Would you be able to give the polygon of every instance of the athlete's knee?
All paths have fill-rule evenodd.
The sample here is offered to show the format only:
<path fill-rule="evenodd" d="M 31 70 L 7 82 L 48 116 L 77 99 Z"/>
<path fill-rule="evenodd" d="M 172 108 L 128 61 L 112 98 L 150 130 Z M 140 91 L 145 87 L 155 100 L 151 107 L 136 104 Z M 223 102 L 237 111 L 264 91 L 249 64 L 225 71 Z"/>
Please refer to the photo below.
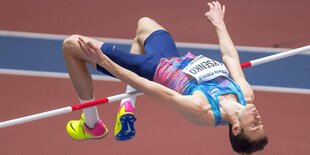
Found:
<path fill-rule="evenodd" d="M 139 19 L 136 33 L 138 39 L 141 44 L 143 44 L 143 43 L 148 36 L 152 33 L 157 30 L 164 29 L 161 25 L 160 25 L 154 20 L 148 17 L 143 17 Z"/>
<path fill-rule="evenodd" d="M 151 30 L 153 26 L 156 22 L 152 19 L 148 17 L 143 17 L 139 19 L 137 26 L 137 34 L 145 33 L 146 32 L 151 31 Z"/>
<path fill-rule="evenodd" d="M 148 17 L 141 17 L 138 22 L 138 29 L 139 27 L 143 27 L 143 26 L 151 24 L 155 22 L 154 20 Z"/>
<path fill-rule="evenodd" d="M 65 39 L 64 40 L 62 46 L 62 50 L 65 55 L 67 55 L 71 53 L 72 53 L 72 52 L 76 47 L 77 49 L 78 44 L 77 42 L 79 37 L 82 37 L 79 35 L 72 35 L 70 36 Z"/>

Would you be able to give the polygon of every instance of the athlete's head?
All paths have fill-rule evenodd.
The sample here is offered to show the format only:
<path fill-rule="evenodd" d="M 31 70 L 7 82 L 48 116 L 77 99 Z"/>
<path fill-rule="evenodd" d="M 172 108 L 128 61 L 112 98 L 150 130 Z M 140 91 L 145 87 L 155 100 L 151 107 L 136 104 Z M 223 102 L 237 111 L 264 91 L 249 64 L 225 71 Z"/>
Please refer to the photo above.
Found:
<path fill-rule="evenodd" d="M 261 118 L 258 112 L 253 104 L 248 104 L 244 109 L 240 111 L 238 115 L 238 119 L 236 121 L 233 125 L 229 125 L 229 135 L 231 144 L 234 150 L 235 151 L 241 153 L 245 153 L 249 154 L 263 149 L 268 143 L 268 139 L 265 133 L 264 126 L 263 126 Z"/>

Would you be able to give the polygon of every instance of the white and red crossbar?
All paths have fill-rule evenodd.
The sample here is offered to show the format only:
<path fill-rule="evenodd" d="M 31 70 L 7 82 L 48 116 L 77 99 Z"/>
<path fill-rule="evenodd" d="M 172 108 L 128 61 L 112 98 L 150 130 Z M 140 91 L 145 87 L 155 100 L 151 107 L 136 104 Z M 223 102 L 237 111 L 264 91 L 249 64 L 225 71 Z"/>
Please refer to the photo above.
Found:
<path fill-rule="evenodd" d="M 138 96 L 143 94 L 143 93 L 136 91 L 129 93 L 125 93 L 112 96 L 81 104 L 77 104 L 70 106 L 53 110 L 36 114 L 23 117 L 10 120 L 2 122 L 0 122 L 0 128 L 8 127 L 11 126 L 37 120 L 50 117 L 64 114 L 90 107 L 113 102 L 126 98 L 133 96 Z M 303 47 L 276 54 L 258 59 L 242 63 L 241 66 L 243 68 L 251 67 L 262 64 L 281 59 L 295 55 L 306 51 L 310 51 L 310 45 Z"/>
<path fill-rule="evenodd" d="M 266 63 L 273 61 L 274 61 L 285 58 L 296 55 L 303 52 L 310 51 L 310 45 L 309 45 L 307 46 L 306 46 L 290 50 L 289 51 L 283 52 L 276 54 L 265 57 L 250 61 L 242 63 L 241 66 L 242 68 L 246 68 L 255 66 Z"/>
<path fill-rule="evenodd" d="M 8 127 L 11 126 L 24 123 L 33 121 L 41 119 L 64 114 L 90 107 L 113 102 L 126 98 L 133 96 L 138 96 L 144 94 L 137 91 L 136 91 L 129 93 L 125 93 L 112 96 L 104 98 L 89 102 L 86 102 L 82 104 L 77 104 L 70 106 L 53 110 L 40 113 L 23 117 L 6 121 L 2 122 L 0 122 L 0 128 Z"/>

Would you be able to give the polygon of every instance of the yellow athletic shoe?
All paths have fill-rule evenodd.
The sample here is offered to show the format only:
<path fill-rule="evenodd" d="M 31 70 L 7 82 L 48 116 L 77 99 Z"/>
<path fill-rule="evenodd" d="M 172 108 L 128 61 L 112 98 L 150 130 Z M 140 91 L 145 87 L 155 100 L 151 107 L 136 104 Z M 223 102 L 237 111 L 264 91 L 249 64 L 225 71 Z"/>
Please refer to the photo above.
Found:
<path fill-rule="evenodd" d="M 119 111 L 117 114 L 116 123 L 115 125 L 114 132 L 116 140 L 121 141 L 128 140 L 132 139 L 135 135 L 136 132 L 134 127 L 134 123 L 136 120 L 136 118 L 133 112 L 134 112 L 134 109 L 130 102 L 129 101 L 124 103 L 123 103 L 121 107 L 120 106 Z"/>
<path fill-rule="evenodd" d="M 76 140 L 95 139 L 99 139 L 105 137 L 108 132 L 108 130 L 104 124 L 101 120 L 98 120 L 94 128 L 90 129 L 84 122 L 85 122 L 85 117 L 83 112 L 80 120 L 73 120 L 68 122 L 66 128 L 66 129 L 68 133 L 72 138 Z"/>

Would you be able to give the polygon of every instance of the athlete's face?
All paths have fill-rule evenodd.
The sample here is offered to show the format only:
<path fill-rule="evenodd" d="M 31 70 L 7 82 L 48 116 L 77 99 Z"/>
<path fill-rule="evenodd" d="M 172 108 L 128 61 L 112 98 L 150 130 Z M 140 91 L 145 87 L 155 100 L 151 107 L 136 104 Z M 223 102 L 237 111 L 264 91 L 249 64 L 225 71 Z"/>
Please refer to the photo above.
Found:
<path fill-rule="evenodd" d="M 261 117 L 258 112 L 256 108 L 253 104 L 249 104 L 241 111 L 240 112 L 238 117 L 239 121 L 240 127 L 243 128 L 245 135 L 247 135 L 250 140 L 257 140 L 265 137 L 265 132 L 264 127 L 262 123 Z"/>

